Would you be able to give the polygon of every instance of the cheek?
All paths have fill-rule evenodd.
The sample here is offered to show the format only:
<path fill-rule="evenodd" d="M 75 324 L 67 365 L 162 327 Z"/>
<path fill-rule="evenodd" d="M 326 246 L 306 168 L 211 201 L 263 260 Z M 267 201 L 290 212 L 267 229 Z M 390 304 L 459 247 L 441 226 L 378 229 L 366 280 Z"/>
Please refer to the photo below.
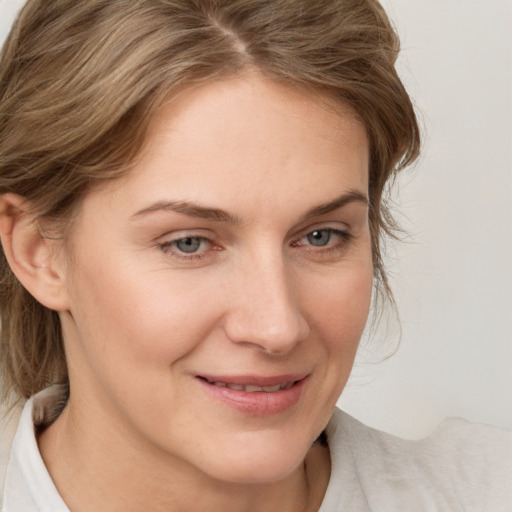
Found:
<path fill-rule="evenodd" d="M 370 260 L 362 260 L 331 276 L 327 279 L 317 280 L 316 284 L 310 283 L 308 297 L 309 324 L 318 341 L 316 349 L 321 351 L 320 359 L 325 363 L 319 366 L 321 388 L 319 392 L 318 409 L 319 427 L 323 428 L 328 420 L 331 412 L 343 390 L 351 373 L 360 340 L 367 321 L 373 286 L 373 268 Z"/>
<path fill-rule="evenodd" d="M 367 320 L 371 300 L 373 281 L 371 262 L 363 261 L 344 271 L 314 283 L 310 283 L 307 288 L 307 308 L 310 323 L 316 331 L 322 333 L 324 341 L 332 351 L 345 351 L 351 348 L 356 350 Z"/>
<path fill-rule="evenodd" d="M 74 286 L 73 303 L 76 307 L 72 313 L 76 327 L 86 349 L 100 364 L 113 358 L 126 364 L 126 371 L 137 372 L 151 365 L 153 371 L 159 367 L 166 373 L 170 364 L 190 353 L 206 338 L 218 319 L 218 314 L 215 297 L 204 283 L 199 283 L 197 279 L 181 276 L 168 272 L 142 272 L 137 264 L 124 265 L 116 258 L 111 265 L 104 261 L 99 265 L 82 264 Z M 117 367 L 122 371 L 123 365 L 117 363 Z"/>

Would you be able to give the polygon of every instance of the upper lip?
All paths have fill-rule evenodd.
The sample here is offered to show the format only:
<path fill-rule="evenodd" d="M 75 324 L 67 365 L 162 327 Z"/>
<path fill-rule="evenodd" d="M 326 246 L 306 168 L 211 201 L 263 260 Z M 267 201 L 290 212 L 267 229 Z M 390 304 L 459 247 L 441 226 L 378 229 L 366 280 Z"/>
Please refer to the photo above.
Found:
<path fill-rule="evenodd" d="M 308 373 L 295 373 L 293 374 L 278 375 L 272 376 L 250 375 L 222 375 L 198 374 L 197 377 L 211 382 L 219 382 L 227 384 L 249 386 L 269 387 L 287 383 L 294 383 L 303 379 L 308 376 Z"/>

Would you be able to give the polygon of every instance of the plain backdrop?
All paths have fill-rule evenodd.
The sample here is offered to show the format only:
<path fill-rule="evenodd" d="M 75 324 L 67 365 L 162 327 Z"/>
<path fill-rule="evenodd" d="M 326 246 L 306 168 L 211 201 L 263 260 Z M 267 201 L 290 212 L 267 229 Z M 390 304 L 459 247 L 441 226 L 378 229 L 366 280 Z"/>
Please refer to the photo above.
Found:
<path fill-rule="evenodd" d="M 400 218 L 409 235 L 405 242 L 392 247 L 390 262 L 392 282 L 401 318 L 402 335 L 399 349 L 393 357 L 378 365 L 368 363 L 372 358 L 362 350 L 350 384 L 343 395 L 339 405 L 370 425 L 407 437 L 426 435 L 444 416 L 461 416 L 471 420 L 512 428 L 512 39 L 512 3 L 504 0 L 384 0 L 383 4 L 396 25 L 402 41 L 403 52 L 399 62 L 399 71 L 415 101 L 424 132 L 423 155 L 417 165 L 402 176 L 395 197 Z"/>
<path fill-rule="evenodd" d="M 364 340 L 352 377 L 339 403 L 348 412 L 370 425 L 404 437 L 414 438 L 426 435 L 446 416 L 461 416 L 471 420 L 512 428 L 512 20 L 512 1 L 500 0 L 382 0 L 400 35 L 403 51 L 398 64 L 399 70 L 416 105 L 424 136 L 423 155 L 415 167 L 404 173 L 393 196 L 398 217 L 408 234 L 405 241 L 389 246 L 388 265 L 401 319 L 400 346 L 392 357 L 380 362 L 399 338 L 398 324 L 392 320 Z M 4 38 L 21 0 L 0 0 L 0 39 Z"/>

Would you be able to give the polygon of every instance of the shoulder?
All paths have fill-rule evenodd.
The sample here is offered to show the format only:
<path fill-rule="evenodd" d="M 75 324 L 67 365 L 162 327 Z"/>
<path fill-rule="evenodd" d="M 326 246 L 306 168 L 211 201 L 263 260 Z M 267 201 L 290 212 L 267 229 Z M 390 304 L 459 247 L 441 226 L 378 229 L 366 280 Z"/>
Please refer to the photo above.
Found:
<path fill-rule="evenodd" d="M 49 424 L 57 417 L 67 397 L 65 386 L 51 386 L 32 397 L 24 404 L 20 404 L 4 415 L 0 410 L 0 510 L 34 511 L 42 509 L 55 511 L 67 509 L 56 491 L 39 452 L 35 434 L 35 428 Z"/>
<path fill-rule="evenodd" d="M 332 478 L 340 478 L 350 482 L 353 495 L 370 502 L 374 500 L 379 503 L 380 509 L 440 510 L 455 511 L 512 510 L 512 494 L 512 433 L 495 427 L 472 423 L 457 418 L 445 420 L 429 437 L 418 441 L 405 440 L 366 426 L 340 410 L 335 410 L 327 431 L 332 461 Z"/>

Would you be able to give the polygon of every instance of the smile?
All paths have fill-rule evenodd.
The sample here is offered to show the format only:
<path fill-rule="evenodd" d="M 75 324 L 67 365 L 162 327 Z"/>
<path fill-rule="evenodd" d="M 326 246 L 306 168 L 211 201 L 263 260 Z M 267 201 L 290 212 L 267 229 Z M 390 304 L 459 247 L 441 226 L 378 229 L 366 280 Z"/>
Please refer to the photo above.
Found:
<path fill-rule="evenodd" d="M 290 381 L 275 385 L 271 386 L 259 386 L 248 384 L 247 385 L 241 384 L 229 383 L 217 381 L 212 381 L 205 379 L 209 384 L 219 387 L 226 387 L 230 389 L 247 392 L 249 393 L 260 392 L 271 393 L 279 391 L 288 389 L 292 387 L 295 381 Z"/>
<path fill-rule="evenodd" d="M 282 413 L 295 406 L 300 400 L 309 377 L 308 373 L 299 375 L 287 375 L 271 377 L 251 376 L 196 376 L 204 391 L 210 396 L 215 398 L 230 408 L 242 413 L 254 416 L 265 416 Z"/>

